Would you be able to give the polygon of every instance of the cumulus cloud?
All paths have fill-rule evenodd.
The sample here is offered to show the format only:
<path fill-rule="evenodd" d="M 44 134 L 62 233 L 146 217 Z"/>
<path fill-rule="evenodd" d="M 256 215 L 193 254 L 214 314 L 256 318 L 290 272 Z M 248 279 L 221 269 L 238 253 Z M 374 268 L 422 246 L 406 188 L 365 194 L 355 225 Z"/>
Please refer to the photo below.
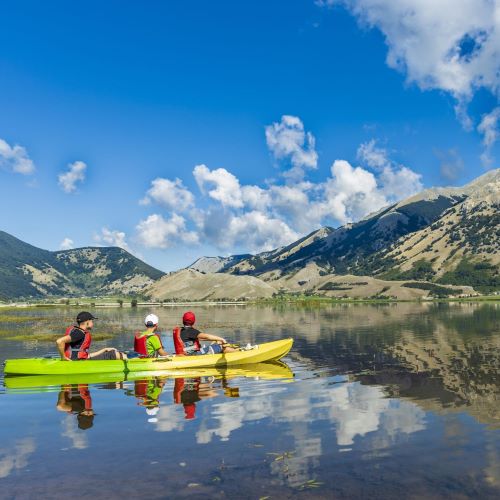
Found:
<path fill-rule="evenodd" d="M 391 160 L 386 150 L 378 146 L 375 139 L 359 146 L 358 159 L 374 171 L 358 166 L 353 166 L 345 160 L 337 160 L 332 164 L 330 176 L 322 182 L 309 182 L 303 178 L 305 168 L 315 168 L 318 155 L 306 155 L 314 144 L 312 136 L 305 133 L 302 123 L 297 117 L 284 116 L 281 121 L 266 128 L 266 136 L 271 152 L 278 158 L 290 157 L 293 166 L 303 170 L 293 183 L 291 177 L 268 183 L 265 187 L 256 185 L 242 185 L 237 176 L 224 168 L 211 169 L 205 164 L 194 166 L 193 175 L 202 195 L 196 198 L 184 188 L 181 180 L 155 179 L 144 201 L 149 204 L 155 203 L 169 211 L 165 216 L 157 213 L 140 222 L 137 229 L 139 243 L 148 247 L 166 248 L 181 242 L 204 242 L 224 251 L 265 251 L 289 244 L 306 234 L 326 224 L 336 225 L 357 220 L 391 203 L 413 194 L 422 188 L 420 175 L 403 165 L 398 165 Z M 171 203 L 176 191 L 181 202 L 177 207 Z M 179 207 L 186 209 L 181 217 L 177 212 Z"/>
<path fill-rule="evenodd" d="M 386 166 L 390 163 L 388 157 L 386 150 L 377 146 L 375 138 L 369 141 L 360 145 L 357 151 L 357 158 L 367 164 L 367 166 L 378 169 L 381 169 Z"/>
<path fill-rule="evenodd" d="M 198 234 L 186 230 L 186 220 L 181 216 L 174 213 L 169 219 L 165 219 L 161 214 L 154 214 L 149 216 L 144 220 L 139 223 L 136 227 L 139 242 L 144 246 L 148 248 L 167 248 L 180 241 L 187 243 L 198 243 Z"/>
<path fill-rule="evenodd" d="M 241 215 L 229 214 L 215 210 L 205 212 L 200 229 L 205 239 L 217 247 L 224 250 L 235 248 L 245 248 L 251 251 L 261 251 L 270 250 L 290 243 L 298 238 L 299 234 L 292 230 L 284 221 L 272 217 L 265 213 L 255 210 L 247 212 Z"/>
<path fill-rule="evenodd" d="M 375 211 L 387 204 L 387 200 L 377 187 L 377 182 L 375 176 L 370 172 L 360 167 L 352 167 L 346 160 L 336 160 L 331 167 L 332 178 L 327 181 L 325 191 L 325 215 L 329 216 L 343 223 L 359 219 L 371 212 Z"/>
<path fill-rule="evenodd" d="M 374 169 L 379 173 L 378 182 L 380 186 L 380 191 L 387 199 L 387 201 L 391 203 L 412 195 L 423 189 L 421 181 L 421 176 L 404 165 L 398 165 L 391 160 L 386 149 L 378 147 L 375 138 L 369 141 L 360 145 L 357 152 L 358 159 L 368 166 Z"/>
<path fill-rule="evenodd" d="M 343 6 L 356 16 L 361 25 L 370 28 L 376 27 L 383 33 L 388 49 L 386 61 L 388 66 L 405 74 L 409 83 L 414 83 L 424 90 L 437 89 L 447 92 L 456 99 L 455 112 L 465 129 L 471 130 L 474 122 L 468 114 L 468 105 L 478 88 L 486 89 L 499 100 L 500 94 L 500 0 L 442 0 L 438 1 L 416 0 L 316 0 L 319 6 Z M 496 111 L 492 110 L 490 118 L 484 117 L 477 130 L 484 135 L 484 142 L 489 142 Z M 487 145 L 482 157 L 483 163 L 491 163 L 490 153 L 491 147 Z M 494 135 L 493 142 L 499 137 Z M 482 126 L 485 119 L 487 123 Z"/>
<path fill-rule="evenodd" d="M 29 157 L 25 148 L 18 145 L 11 146 L 4 140 L 0 138 L 0 167 L 10 172 L 17 173 L 24 175 L 29 175 L 35 173 L 35 166 L 33 162 Z"/>
<path fill-rule="evenodd" d="M 103 244 L 107 246 L 119 247 L 125 250 L 130 251 L 129 245 L 126 240 L 126 233 L 122 231 L 116 230 L 111 230 L 107 227 L 103 227 L 100 234 L 94 235 L 94 241 L 99 244 Z"/>
<path fill-rule="evenodd" d="M 60 249 L 63 250 L 69 250 L 74 248 L 74 241 L 71 239 L 67 237 L 65 238 L 64 238 L 60 245 Z"/>
<path fill-rule="evenodd" d="M 400 0 L 396 2 L 389 0 L 324 0 L 317 3 L 328 6 L 343 5 L 355 15 L 361 23 L 369 27 L 377 27 L 384 35 L 388 48 L 387 63 L 390 67 L 405 72 L 409 81 L 417 84 L 423 89 L 441 89 L 449 92 L 459 100 L 469 99 L 477 87 L 485 87 L 498 95 L 500 88 L 498 69 L 500 65 L 500 54 L 498 50 L 500 43 L 500 2 L 496 0 L 441 0 L 437 2 L 426 0 Z"/>
<path fill-rule="evenodd" d="M 75 191 L 77 183 L 85 181 L 85 176 L 87 165 L 81 161 L 77 161 L 68 165 L 68 170 L 65 172 L 58 175 L 58 182 L 63 191 L 67 193 L 71 193 Z"/>
<path fill-rule="evenodd" d="M 307 169 L 317 169 L 318 154 L 315 150 L 315 137 L 309 132 L 305 132 L 303 122 L 297 116 L 283 115 L 280 122 L 276 122 L 266 127 L 265 131 L 267 144 L 274 157 L 279 160 L 288 158 L 293 168 L 285 172 L 285 176 L 293 180 L 302 179 Z"/>
<path fill-rule="evenodd" d="M 421 175 L 404 166 L 400 166 L 396 168 L 388 166 L 383 169 L 379 178 L 381 187 L 381 191 L 387 198 L 390 203 L 409 197 L 417 193 L 423 189 L 423 185 L 421 181 Z"/>
<path fill-rule="evenodd" d="M 220 202 L 224 206 L 236 208 L 241 208 L 243 203 L 239 180 L 232 174 L 222 167 L 211 171 L 205 164 L 195 166 L 193 173 L 195 179 L 201 192 L 206 193 L 213 199 Z"/>
<path fill-rule="evenodd" d="M 171 210 L 184 211 L 192 207 L 194 200 L 193 194 L 186 188 L 184 186 L 181 180 L 177 178 L 173 181 L 162 178 L 156 178 L 151 183 L 151 187 L 147 192 L 145 197 L 140 204 L 147 205 L 153 201 Z"/>
<path fill-rule="evenodd" d="M 499 137 L 500 107 L 496 107 L 490 113 L 483 115 L 482 119 L 477 128 L 479 132 L 483 135 L 483 140 L 484 150 L 481 156 L 482 161 L 484 166 L 490 166 L 494 160 L 491 157 L 491 149 Z M 499 11 L 500 13 L 500 6 Z"/>

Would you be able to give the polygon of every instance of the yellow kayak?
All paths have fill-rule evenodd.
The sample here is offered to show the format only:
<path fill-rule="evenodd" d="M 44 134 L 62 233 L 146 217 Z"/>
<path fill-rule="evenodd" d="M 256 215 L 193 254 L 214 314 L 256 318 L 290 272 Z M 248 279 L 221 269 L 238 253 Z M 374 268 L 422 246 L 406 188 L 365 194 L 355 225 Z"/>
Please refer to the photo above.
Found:
<path fill-rule="evenodd" d="M 220 368 L 259 363 L 280 359 L 290 351 L 293 343 L 293 338 L 259 344 L 248 350 L 244 350 L 222 354 L 215 354 L 184 356 L 173 355 L 166 358 L 137 358 L 126 360 L 100 360 L 64 361 L 60 359 L 35 358 L 6 360 L 4 371 L 5 375 L 72 375 L 141 372 L 183 370 L 189 370 L 197 368 Z"/>

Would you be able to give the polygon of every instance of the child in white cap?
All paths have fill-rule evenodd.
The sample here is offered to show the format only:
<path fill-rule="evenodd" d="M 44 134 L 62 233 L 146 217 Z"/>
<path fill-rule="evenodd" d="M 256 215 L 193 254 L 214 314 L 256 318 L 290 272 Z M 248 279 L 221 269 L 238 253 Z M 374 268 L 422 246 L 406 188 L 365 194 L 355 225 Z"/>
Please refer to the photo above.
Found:
<path fill-rule="evenodd" d="M 145 331 L 136 333 L 134 341 L 134 350 L 144 356 L 150 357 L 167 356 L 170 354 L 164 350 L 159 336 L 156 332 L 159 322 L 159 318 L 154 314 L 148 314 L 144 321 L 146 327 Z"/>

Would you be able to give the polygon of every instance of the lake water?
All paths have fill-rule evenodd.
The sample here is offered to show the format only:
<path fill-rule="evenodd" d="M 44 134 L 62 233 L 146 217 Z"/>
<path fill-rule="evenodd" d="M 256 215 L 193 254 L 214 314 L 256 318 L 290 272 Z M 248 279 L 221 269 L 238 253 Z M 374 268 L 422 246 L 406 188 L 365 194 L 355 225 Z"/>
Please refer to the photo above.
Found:
<path fill-rule="evenodd" d="M 240 343 L 257 343 L 292 336 L 296 342 L 283 364 L 208 374 L 182 379 L 160 377 L 138 380 L 120 378 L 104 381 L 72 380 L 73 383 L 0 379 L 0 498 L 140 498 L 358 498 L 500 498 L 500 419 L 499 390 L 500 303 L 403 303 L 385 305 L 255 306 L 196 307 L 199 328 Z M 0 310 L 0 363 L 7 358 L 40 356 L 54 351 L 54 344 L 44 339 L 62 332 L 78 311 L 70 308 L 42 309 Z M 94 334 L 111 334 L 114 338 L 94 343 L 93 348 L 109 345 L 130 350 L 132 336 L 147 312 L 156 312 L 166 333 L 180 320 L 183 309 L 166 307 L 149 309 L 98 309 Z"/>

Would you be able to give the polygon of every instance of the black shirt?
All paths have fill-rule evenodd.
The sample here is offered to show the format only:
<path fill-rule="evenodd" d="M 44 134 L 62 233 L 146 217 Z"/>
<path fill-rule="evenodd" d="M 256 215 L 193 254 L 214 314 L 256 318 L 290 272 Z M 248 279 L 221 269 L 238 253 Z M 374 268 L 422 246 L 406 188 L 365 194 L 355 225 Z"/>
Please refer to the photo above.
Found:
<path fill-rule="evenodd" d="M 196 341 L 198 336 L 201 332 L 198 330 L 190 326 L 185 326 L 181 328 L 180 333 L 181 340 L 185 343 L 188 342 L 194 342 Z"/>
<path fill-rule="evenodd" d="M 80 329 L 76 327 L 75 327 L 70 331 L 69 335 L 71 338 L 70 345 L 72 349 L 79 349 L 81 346 L 85 338 L 85 332 Z M 71 359 L 73 360 L 77 360 L 78 358 L 78 353 L 75 351 L 71 353 Z"/>

